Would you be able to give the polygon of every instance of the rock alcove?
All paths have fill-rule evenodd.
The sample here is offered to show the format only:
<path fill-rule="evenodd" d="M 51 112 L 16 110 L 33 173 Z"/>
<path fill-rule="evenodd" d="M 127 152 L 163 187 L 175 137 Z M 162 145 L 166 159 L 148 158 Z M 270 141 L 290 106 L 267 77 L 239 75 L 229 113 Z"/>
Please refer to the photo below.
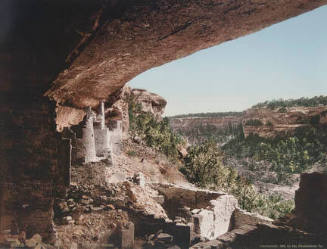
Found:
<path fill-rule="evenodd" d="M 1 62 L 0 73 L 0 156 L 1 160 L 0 219 L 0 231 L 14 226 L 26 230 L 29 236 L 37 232 L 50 241 L 53 230 L 53 206 L 54 198 L 63 194 L 67 185 L 67 163 L 63 154 L 71 148 L 66 140 L 61 140 L 58 127 L 68 127 L 80 123 L 85 115 L 84 109 L 88 107 L 97 108 L 103 99 L 115 98 L 125 83 L 137 75 L 151 68 L 188 55 L 200 50 L 259 30 L 265 27 L 327 4 L 327 0 L 232 0 L 190 0 L 130 1 L 103 0 L 63 1 L 39 0 L 22 1 L 18 0 L 3 0 L 0 5 L 0 58 Z"/>

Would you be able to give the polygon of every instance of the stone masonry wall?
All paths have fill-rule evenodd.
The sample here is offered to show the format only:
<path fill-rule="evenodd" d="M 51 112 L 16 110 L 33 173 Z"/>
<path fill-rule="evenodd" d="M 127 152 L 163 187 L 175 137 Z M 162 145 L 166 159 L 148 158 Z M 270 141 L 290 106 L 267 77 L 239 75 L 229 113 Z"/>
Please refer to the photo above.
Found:
<path fill-rule="evenodd" d="M 228 195 L 224 193 L 183 187 L 172 185 L 156 184 L 158 185 L 153 185 L 165 198 L 163 206 L 168 214 L 169 218 L 174 219 L 178 218 L 179 216 L 194 224 L 193 229 L 194 229 L 194 233 L 203 238 L 208 239 L 214 239 L 230 230 L 232 225 L 231 219 L 234 211 L 238 205 L 237 201 L 234 196 Z"/>
<path fill-rule="evenodd" d="M 110 146 L 109 129 L 107 128 L 103 129 L 95 128 L 94 131 L 95 139 L 95 143 L 96 155 L 100 157 L 108 157 L 110 154 L 111 149 Z"/>
<path fill-rule="evenodd" d="M 44 239 L 50 239 L 53 233 L 52 224 L 52 217 L 53 213 L 52 208 L 53 201 L 56 190 L 55 186 L 61 185 L 60 178 L 56 178 L 60 170 L 57 160 L 58 136 L 55 130 L 55 105 L 45 98 L 24 92 L 12 94 L 7 93 L 0 96 L 0 168 L 0 231 L 7 229 L 11 229 L 12 234 L 21 231 L 25 231 L 28 237 L 36 233 L 40 233 Z"/>
<path fill-rule="evenodd" d="M 115 154 L 119 154 L 121 153 L 122 145 L 123 134 L 122 127 L 122 121 L 118 120 L 112 120 L 114 121 L 110 122 L 109 128 L 110 140 L 112 151 Z"/>

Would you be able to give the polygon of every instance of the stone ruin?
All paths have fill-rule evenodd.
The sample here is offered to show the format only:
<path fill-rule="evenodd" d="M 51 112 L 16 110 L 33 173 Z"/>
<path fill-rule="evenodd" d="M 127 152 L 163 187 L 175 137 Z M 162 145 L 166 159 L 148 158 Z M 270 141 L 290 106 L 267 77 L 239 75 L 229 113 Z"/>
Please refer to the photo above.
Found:
<path fill-rule="evenodd" d="M 122 138 L 122 121 L 118 119 L 113 120 L 109 120 L 109 128 L 106 124 L 105 110 L 103 101 L 100 101 L 99 114 L 97 114 L 89 107 L 86 112 L 84 120 L 80 126 L 75 129 L 77 130 L 76 134 L 80 134 L 80 137 L 73 135 L 73 151 L 72 149 L 73 157 L 73 162 L 79 162 L 86 163 L 97 162 L 101 160 L 107 160 L 112 164 L 112 153 L 117 154 L 121 154 Z"/>
<path fill-rule="evenodd" d="M 117 119 L 110 119 L 109 122 L 109 132 L 110 142 L 112 150 L 113 153 L 118 155 L 120 154 L 122 149 L 123 131 L 123 122 L 121 119 Z"/>
<path fill-rule="evenodd" d="M 206 48 L 247 34 L 326 4 L 327 0 L 313 1 L 294 0 L 290 1 L 223 1 L 216 4 L 211 1 L 181 1 L 163 1 L 155 7 L 152 2 L 104 1 L 50 1 L 45 2 L 36 0 L 30 4 L 20 0 L 0 1 L 10 32 L 6 29 L 1 30 L 5 36 L 1 51 L 0 131 L 0 156 L 1 160 L 0 189 L 0 231 L 8 230 L 13 222 L 22 231 L 26 231 L 26 237 L 30 238 L 38 232 L 45 240 L 51 240 L 54 233 L 52 220 L 53 214 L 53 201 L 68 187 L 69 179 L 70 151 L 76 148 L 74 142 L 70 144 L 70 139 L 59 139 L 55 126 L 66 127 L 79 124 L 81 115 L 81 108 L 98 106 L 98 100 L 111 95 L 125 84 L 128 80 L 149 69 Z M 314 191 L 312 196 L 309 189 L 298 191 L 298 204 L 307 203 L 306 209 L 296 209 L 304 225 L 310 225 L 307 221 L 314 217 L 318 227 L 325 227 L 321 223 L 325 218 L 325 202 L 321 202 Z M 314 213 L 307 218 L 310 204 L 314 204 Z M 65 110 L 62 119 L 57 119 L 61 108 Z M 171 20 L 175 23 L 176 30 L 171 30 Z M 69 107 L 60 105 L 69 103 Z M 317 193 L 321 193 L 317 184 Z M 189 10 L 190 15 L 183 15 Z"/>
<path fill-rule="evenodd" d="M 257 224 L 271 223 L 273 220 L 262 216 L 249 213 L 239 208 L 237 199 L 233 196 L 222 192 L 211 191 L 188 187 L 184 187 L 171 184 L 154 184 L 151 186 L 164 196 L 162 206 L 166 211 L 169 218 L 178 226 L 188 226 L 190 234 L 187 236 L 191 240 L 183 242 L 189 245 L 196 240 L 213 240 L 237 227 L 250 223 Z"/>

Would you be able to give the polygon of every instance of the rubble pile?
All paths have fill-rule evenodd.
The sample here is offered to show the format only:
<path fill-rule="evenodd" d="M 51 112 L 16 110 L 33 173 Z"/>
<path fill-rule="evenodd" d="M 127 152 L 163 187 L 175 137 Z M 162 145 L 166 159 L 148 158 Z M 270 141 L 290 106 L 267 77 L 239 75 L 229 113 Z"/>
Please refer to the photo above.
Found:
<path fill-rule="evenodd" d="M 65 249 L 69 239 L 75 242 L 79 248 L 91 248 L 102 243 L 124 248 L 142 248 L 187 248 L 191 245 L 199 242 L 211 240 L 231 230 L 235 224 L 252 219 L 247 216 L 237 209 L 237 202 L 234 197 L 221 192 L 202 190 L 188 184 L 179 185 L 148 182 L 147 178 L 142 172 L 138 172 L 111 183 L 108 171 L 113 169 L 102 162 L 74 166 L 72 173 L 72 182 L 64 198 L 57 198 L 54 207 L 55 215 L 54 219 L 58 238 L 56 245 Z M 261 223 L 261 218 L 253 219 L 253 224 Z"/>
<path fill-rule="evenodd" d="M 22 230 L 19 234 L 15 234 L 15 232 L 10 230 L 6 230 L 4 231 L 3 231 L 0 237 L 0 248 L 20 248 L 41 249 L 55 249 L 54 247 L 50 245 L 43 242 L 42 239 L 41 235 L 38 234 L 34 234 L 31 238 L 27 239 L 26 237 L 26 233 Z"/>

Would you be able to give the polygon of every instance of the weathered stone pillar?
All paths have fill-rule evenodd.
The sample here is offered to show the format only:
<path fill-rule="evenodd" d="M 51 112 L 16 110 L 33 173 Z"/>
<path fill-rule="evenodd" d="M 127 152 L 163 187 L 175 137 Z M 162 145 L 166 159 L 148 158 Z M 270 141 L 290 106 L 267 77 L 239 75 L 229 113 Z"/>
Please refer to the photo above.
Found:
<path fill-rule="evenodd" d="M 90 107 L 87 112 L 86 120 L 85 121 L 85 125 L 82 130 L 83 130 L 82 141 L 85 151 L 85 163 L 93 162 L 97 160 L 96 154 L 95 143 L 94 127 L 93 126 L 94 116 Z"/>
<path fill-rule="evenodd" d="M 101 118 L 100 123 L 100 127 L 102 130 L 106 128 L 105 123 L 105 116 L 104 107 L 104 103 L 102 100 L 100 103 L 100 109 L 99 107 L 100 111 L 99 109 L 100 115 L 100 120 Z"/>
<path fill-rule="evenodd" d="M 110 141 L 109 130 L 106 126 L 105 121 L 104 102 L 102 100 L 100 103 L 98 121 L 100 124 L 99 126 L 95 127 L 94 131 L 95 137 L 95 141 L 96 155 L 100 157 L 110 158 L 111 160 L 111 150 Z"/>

